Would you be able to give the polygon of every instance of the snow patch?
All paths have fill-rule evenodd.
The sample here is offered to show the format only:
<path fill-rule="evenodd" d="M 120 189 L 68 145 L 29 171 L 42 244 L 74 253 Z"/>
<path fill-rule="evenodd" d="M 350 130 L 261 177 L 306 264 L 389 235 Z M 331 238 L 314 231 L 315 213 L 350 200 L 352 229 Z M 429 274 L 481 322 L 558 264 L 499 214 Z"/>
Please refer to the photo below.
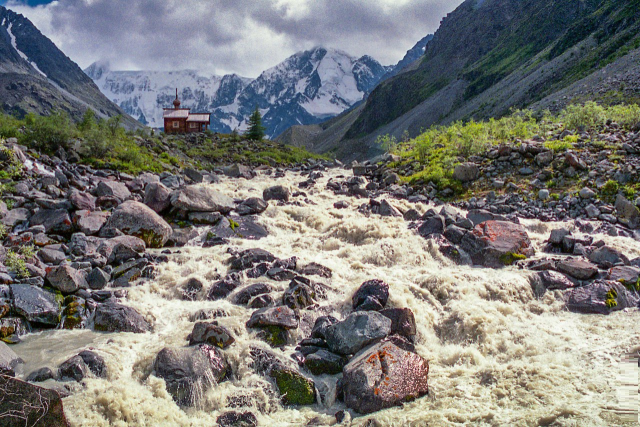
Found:
<path fill-rule="evenodd" d="M 35 62 L 30 60 L 28 56 L 18 49 L 15 35 L 12 32 L 13 23 L 9 23 L 8 27 L 6 29 L 10 37 L 11 44 L 18 54 L 23 59 L 28 63 L 39 73 L 46 78 L 49 78 L 45 73 L 40 70 Z M 4 26 L 6 19 L 4 19 L 2 25 Z"/>

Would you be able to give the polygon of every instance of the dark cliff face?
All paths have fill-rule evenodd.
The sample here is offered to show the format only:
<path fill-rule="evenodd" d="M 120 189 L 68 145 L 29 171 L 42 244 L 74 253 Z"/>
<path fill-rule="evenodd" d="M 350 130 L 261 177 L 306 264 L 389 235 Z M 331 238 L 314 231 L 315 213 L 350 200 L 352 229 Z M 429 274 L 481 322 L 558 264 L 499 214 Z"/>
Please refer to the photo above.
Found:
<path fill-rule="evenodd" d="M 460 119 L 484 119 L 505 114 L 512 108 L 524 108 L 584 78 L 640 45 L 640 0 L 624 1 L 600 0 L 468 0 L 442 20 L 440 27 L 428 43 L 420 61 L 401 73 L 384 81 L 373 90 L 363 107 L 332 122 L 340 125 L 339 129 L 334 125 L 323 126 L 323 132 L 315 137 L 314 145 L 329 150 L 339 146 L 344 158 L 349 158 L 349 150 L 365 147 L 361 155 L 375 151 L 374 142 L 377 134 L 401 135 L 406 129 L 413 137 L 423 128 Z"/>
<path fill-rule="evenodd" d="M 31 112 L 38 114 L 48 114 L 54 110 L 63 110 L 76 119 L 80 118 L 88 108 L 94 109 L 99 115 L 107 117 L 125 113 L 121 109 L 106 98 L 88 76 L 70 59 L 62 52 L 27 19 L 21 15 L 0 6 L 0 83 L 0 105 L 3 111 L 22 115 Z M 124 124 L 134 127 L 140 126 L 127 116 Z"/>

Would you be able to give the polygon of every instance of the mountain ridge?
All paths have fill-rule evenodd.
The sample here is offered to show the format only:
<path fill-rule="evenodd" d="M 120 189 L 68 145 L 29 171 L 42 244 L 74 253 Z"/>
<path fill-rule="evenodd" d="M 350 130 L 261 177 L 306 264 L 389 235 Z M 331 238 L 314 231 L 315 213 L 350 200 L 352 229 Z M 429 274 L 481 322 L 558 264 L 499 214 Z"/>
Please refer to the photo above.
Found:
<path fill-rule="evenodd" d="M 49 114 L 56 110 L 63 111 L 78 121 L 87 109 L 91 108 L 101 117 L 109 117 L 126 113 L 106 98 L 76 64 L 57 48 L 54 43 L 42 34 L 27 18 L 0 5 L 0 107 L 4 112 L 23 116 L 28 113 Z M 130 128 L 141 127 L 133 119 L 124 116 L 123 123 Z"/>
<path fill-rule="evenodd" d="M 162 108 L 171 105 L 177 87 L 183 107 L 212 113 L 212 130 L 227 133 L 235 129 L 244 130 L 249 116 L 257 106 L 263 115 L 263 119 L 269 138 L 278 135 L 293 124 L 314 124 L 345 111 L 366 97 L 370 90 L 391 70 L 367 55 L 357 58 L 337 49 L 317 47 L 310 50 L 296 53 L 277 65 L 266 70 L 253 80 L 233 74 L 222 76 L 203 76 L 192 70 L 163 72 L 143 71 L 111 71 L 107 65 L 97 62 L 85 69 L 85 73 L 95 82 L 105 95 L 138 120 L 153 127 L 161 127 Z"/>
<path fill-rule="evenodd" d="M 342 118 L 322 124 L 322 131 L 314 133 L 312 138 L 298 144 L 333 153 L 343 160 L 364 159 L 383 152 L 375 142 L 379 136 L 388 134 L 399 139 L 406 130 L 413 137 L 433 124 L 446 124 L 456 120 L 483 119 L 505 115 L 510 109 L 527 107 L 584 78 L 640 46 L 639 25 L 640 1 L 620 2 L 599 0 L 555 2 L 551 0 L 467 0 L 445 18 L 427 46 L 423 59 L 416 66 L 381 83 L 372 92 L 363 106 L 343 114 Z"/>

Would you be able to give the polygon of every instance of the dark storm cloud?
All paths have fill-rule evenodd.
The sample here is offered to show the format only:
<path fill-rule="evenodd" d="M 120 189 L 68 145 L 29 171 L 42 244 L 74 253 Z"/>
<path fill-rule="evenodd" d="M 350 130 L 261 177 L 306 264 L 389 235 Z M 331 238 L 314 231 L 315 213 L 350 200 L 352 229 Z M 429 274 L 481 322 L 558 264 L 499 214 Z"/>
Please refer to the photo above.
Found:
<path fill-rule="evenodd" d="M 462 0 L 163 0 L 59 0 L 49 4 L 32 7 L 16 0 L 10 0 L 8 6 L 29 18 L 68 55 L 84 68 L 96 60 L 108 60 L 114 69 L 141 69 L 164 70 L 191 68 L 218 74 L 232 72 L 253 77 L 266 68 L 276 64 L 297 51 L 319 45 L 341 49 L 353 55 L 369 54 L 385 64 L 396 62 L 419 39 L 436 29 L 442 17 L 457 6 Z"/>

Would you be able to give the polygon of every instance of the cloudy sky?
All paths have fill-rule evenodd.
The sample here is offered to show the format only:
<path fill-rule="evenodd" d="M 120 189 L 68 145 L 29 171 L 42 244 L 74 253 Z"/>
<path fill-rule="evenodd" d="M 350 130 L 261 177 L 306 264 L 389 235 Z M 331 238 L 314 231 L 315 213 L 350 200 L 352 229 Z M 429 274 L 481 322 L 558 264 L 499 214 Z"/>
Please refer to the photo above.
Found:
<path fill-rule="evenodd" d="M 341 49 L 355 56 L 369 54 L 386 65 L 397 62 L 419 39 L 436 30 L 442 18 L 463 0 L 56 0 L 0 0 L 0 4 L 26 16 L 64 52 L 83 68 L 98 60 L 108 61 L 113 70 L 162 70 L 195 69 L 205 73 L 226 74 L 231 72 L 252 78 L 298 51 L 320 46 Z"/>

